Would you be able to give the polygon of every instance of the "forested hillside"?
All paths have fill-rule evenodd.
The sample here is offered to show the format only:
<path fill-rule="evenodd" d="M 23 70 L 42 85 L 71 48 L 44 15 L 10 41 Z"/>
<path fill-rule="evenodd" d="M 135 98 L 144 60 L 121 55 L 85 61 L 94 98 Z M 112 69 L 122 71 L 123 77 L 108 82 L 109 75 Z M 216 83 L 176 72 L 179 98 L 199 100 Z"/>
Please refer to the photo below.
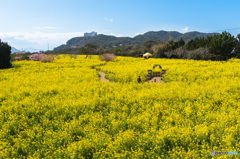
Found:
<path fill-rule="evenodd" d="M 138 35 L 133 38 L 127 37 L 117 37 L 108 35 L 104 35 L 102 34 L 96 36 L 90 37 L 76 37 L 71 39 L 67 41 L 67 43 L 55 48 L 54 50 L 66 49 L 73 48 L 80 48 L 89 43 L 103 47 L 113 47 L 121 45 L 126 46 L 140 46 L 142 45 L 147 41 L 153 40 L 151 41 L 167 42 L 172 40 L 175 41 L 182 39 L 186 42 L 190 41 L 191 39 L 200 38 L 207 38 L 205 37 L 210 36 L 214 35 L 211 33 L 189 32 L 184 34 L 174 31 L 160 31 L 154 32 L 153 30 L 142 35 Z"/>

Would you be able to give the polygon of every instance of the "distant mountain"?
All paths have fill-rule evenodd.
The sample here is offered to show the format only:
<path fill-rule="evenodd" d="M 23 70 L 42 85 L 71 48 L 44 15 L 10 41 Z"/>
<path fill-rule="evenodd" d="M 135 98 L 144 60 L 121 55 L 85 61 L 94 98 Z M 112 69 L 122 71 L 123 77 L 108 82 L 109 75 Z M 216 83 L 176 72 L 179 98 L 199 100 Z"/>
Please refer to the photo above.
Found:
<path fill-rule="evenodd" d="M 38 49 L 32 48 L 27 48 L 26 47 L 25 52 L 29 52 L 33 53 L 34 52 L 38 52 L 43 51 Z"/>
<path fill-rule="evenodd" d="M 55 48 L 54 50 L 66 49 L 71 48 L 80 48 L 84 46 L 85 44 L 89 43 L 94 44 L 100 46 L 108 47 L 112 47 L 121 45 L 126 46 L 139 46 L 143 44 L 144 44 L 144 42 L 152 40 L 155 41 L 167 42 L 171 40 L 176 41 L 180 40 L 181 38 L 186 42 L 187 42 L 198 37 L 205 37 L 214 35 L 214 33 L 202 33 L 194 31 L 195 32 L 188 32 L 183 34 L 176 31 L 151 31 L 142 35 L 138 35 L 132 38 L 128 37 L 118 37 L 107 35 L 100 34 L 92 37 L 76 37 L 69 40 L 68 40 L 66 44 L 60 46 Z"/>
<path fill-rule="evenodd" d="M 43 51 L 38 49 L 32 48 L 26 48 L 23 50 L 19 50 L 13 47 L 11 47 L 11 53 L 22 52 L 29 52 L 33 53 L 34 52 L 38 52 Z"/>
<path fill-rule="evenodd" d="M 11 47 L 11 53 L 21 52 L 21 51 L 13 47 Z"/>

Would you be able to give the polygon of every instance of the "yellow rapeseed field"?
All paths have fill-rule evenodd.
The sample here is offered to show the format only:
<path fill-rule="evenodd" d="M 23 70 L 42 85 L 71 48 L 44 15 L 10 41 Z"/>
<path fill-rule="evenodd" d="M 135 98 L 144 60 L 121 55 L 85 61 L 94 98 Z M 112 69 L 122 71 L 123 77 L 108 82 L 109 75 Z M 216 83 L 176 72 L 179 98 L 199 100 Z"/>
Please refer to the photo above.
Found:
<path fill-rule="evenodd" d="M 211 158 L 210 151 L 236 151 L 240 153 L 240 60 L 232 59 L 226 62 L 212 61 L 203 61 L 168 59 L 151 59 L 145 60 L 141 58 L 119 57 L 109 62 L 100 61 L 97 56 L 92 56 L 92 59 L 85 59 L 85 56 L 77 56 L 76 59 L 66 55 L 56 56 L 52 63 L 44 63 L 37 61 L 19 61 L 13 62 L 13 68 L 0 70 L 0 158 Z M 164 83 L 159 84 L 151 83 L 137 83 L 138 75 L 144 80 L 148 69 L 152 69 L 153 64 L 159 64 L 167 71 L 163 78 Z M 105 72 L 110 82 L 99 81 L 98 71 Z M 223 158 L 240 156 L 225 156 Z"/>

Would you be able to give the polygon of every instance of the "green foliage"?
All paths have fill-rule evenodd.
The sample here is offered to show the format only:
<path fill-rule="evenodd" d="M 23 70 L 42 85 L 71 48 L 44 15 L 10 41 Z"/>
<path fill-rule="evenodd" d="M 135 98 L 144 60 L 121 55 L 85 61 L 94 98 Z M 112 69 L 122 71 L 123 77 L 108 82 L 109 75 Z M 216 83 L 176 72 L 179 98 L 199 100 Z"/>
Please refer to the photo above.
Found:
<path fill-rule="evenodd" d="M 119 46 L 117 47 L 111 48 L 107 48 L 102 52 L 107 53 L 112 53 L 118 56 L 135 56 L 139 54 L 144 53 L 146 50 L 142 47 L 141 49 L 141 47 L 125 46 Z M 149 50 L 151 50 L 150 48 Z"/>
<path fill-rule="evenodd" d="M 236 45 L 235 52 L 237 55 L 238 56 L 240 56 L 240 34 L 238 34 L 237 37 L 237 41 Z"/>
<path fill-rule="evenodd" d="M 157 41 L 149 40 L 151 41 L 147 41 L 142 45 L 146 48 L 150 48 L 154 45 L 157 44 Z"/>
<path fill-rule="evenodd" d="M 89 55 L 90 54 L 94 54 L 92 55 L 96 54 L 96 49 L 99 47 L 97 45 L 91 44 L 85 44 L 84 47 L 80 48 L 79 51 L 80 54 L 85 54 Z"/>
<path fill-rule="evenodd" d="M 173 50 L 174 50 L 185 45 L 185 43 L 183 39 L 180 39 L 180 40 L 176 42 L 172 40 L 168 42 L 168 43 L 166 47 L 166 51 Z"/>
<path fill-rule="evenodd" d="M 166 54 L 165 54 L 166 52 L 175 50 L 180 47 L 182 47 L 186 44 L 185 43 L 183 39 L 180 39 L 180 40 L 176 42 L 172 40 L 167 43 L 168 44 L 162 43 L 157 44 L 152 47 L 153 52 L 153 56 L 157 58 L 167 58 Z"/>
<path fill-rule="evenodd" d="M 97 49 L 98 46 L 93 44 L 85 44 L 84 47 L 85 48 L 88 50 L 92 50 Z"/>
<path fill-rule="evenodd" d="M 209 47 L 210 53 L 217 55 L 223 56 L 226 60 L 231 56 L 231 54 L 233 51 L 237 41 L 230 33 L 226 32 L 222 32 L 222 34 L 215 34 L 211 39 L 210 44 L 209 42 Z"/>
<path fill-rule="evenodd" d="M 185 41 L 181 38 L 177 43 L 176 41 L 176 48 L 183 47 L 185 45 Z"/>
<path fill-rule="evenodd" d="M 166 47 L 167 47 L 167 50 L 175 50 L 176 48 L 176 43 L 172 40 L 170 41 L 169 41 Z"/>
<path fill-rule="evenodd" d="M 211 37 L 206 37 L 208 38 L 197 38 L 190 40 L 187 44 L 187 49 L 189 50 L 193 50 L 197 49 L 201 47 L 207 47 L 211 39 Z"/>
<path fill-rule="evenodd" d="M 11 55 L 10 57 L 11 53 L 11 45 L 10 47 L 7 43 L 1 42 L 0 43 L 0 69 L 3 68 L 10 68 L 12 66 L 10 61 L 11 59 Z"/>

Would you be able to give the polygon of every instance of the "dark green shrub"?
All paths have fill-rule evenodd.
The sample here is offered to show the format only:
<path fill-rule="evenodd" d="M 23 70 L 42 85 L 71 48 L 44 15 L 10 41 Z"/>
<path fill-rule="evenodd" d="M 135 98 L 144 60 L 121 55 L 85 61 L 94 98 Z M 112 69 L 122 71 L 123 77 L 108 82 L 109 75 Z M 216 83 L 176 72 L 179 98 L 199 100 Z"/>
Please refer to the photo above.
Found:
<path fill-rule="evenodd" d="M 10 47 L 7 43 L 1 42 L 0 43 L 0 69 L 6 68 L 10 68 L 12 66 L 10 61 L 11 59 L 11 55 L 10 57 L 11 53 L 11 45 Z"/>

